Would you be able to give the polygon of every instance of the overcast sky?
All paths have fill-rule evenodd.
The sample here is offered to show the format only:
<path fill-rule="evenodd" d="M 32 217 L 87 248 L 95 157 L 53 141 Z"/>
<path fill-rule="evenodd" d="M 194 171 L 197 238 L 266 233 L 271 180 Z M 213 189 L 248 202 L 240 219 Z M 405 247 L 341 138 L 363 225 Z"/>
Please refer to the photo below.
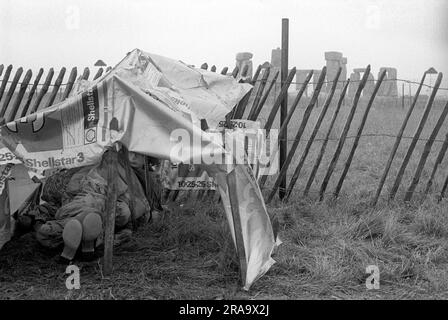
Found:
<path fill-rule="evenodd" d="M 281 45 L 281 18 L 290 18 L 290 66 L 305 69 L 319 69 L 325 64 L 324 51 L 341 51 L 348 59 L 348 70 L 371 64 L 375 79 L 381 66 L 397 67 L 399 78 L 419 80 L 426 69 L 432 66 L 445 74 L 443 85 L 448 88 L 448 0 L 306 0 L 225 0 L 171 0 L 106 0 L 0 0 L 0 63 L 18 65 L 25 68 L 52 67 L 92 66 L 97 59 L 101 58 L 109 65 L 114 65 L 129 51 L 136 48 L 181 60 L 198 66 L 204 62 L 216 65 L 220 71 L 225 66 L 234 67 L 236 52 L 247 51 L 254 53 L 254 66 L 270 60 L 271 49 Z"/>

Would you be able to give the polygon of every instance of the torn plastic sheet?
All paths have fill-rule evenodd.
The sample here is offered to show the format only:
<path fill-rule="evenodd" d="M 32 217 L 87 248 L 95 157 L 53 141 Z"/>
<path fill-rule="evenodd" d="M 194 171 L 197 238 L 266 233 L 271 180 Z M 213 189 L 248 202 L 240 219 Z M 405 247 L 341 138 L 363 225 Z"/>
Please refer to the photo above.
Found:
<path fill-rule="evenodd" d="M 224 155 L 228 153 L 221 146 L 204 136 L 200 126 L 200 119 L 206 119 L 210 127 L 218 128 L 219 123 L 251 88 L 249 84 L 239 84 L 231 77 L 189 67 L 183 63 L 136 49 L 130 53 L 106 75 L 89 84 L 78 85 L 75 93 L 67 99 L 46 109 L 1 126 L 1 141 L 28 169 L 38 173 L 55 168 L 69 168 L 90 165 L 99 162 L 106 148 L 118 142 L 126 146 L 129 151 L 178 163 L 201 163 L 204 150 L 210 150 L 210 145 Z M 249 288 L 254 281 L 266 272 L 273 263 L 271 254 L 276 244 L 271 225 L 261 193 L 248 165 L 211 165 L 206 169 L 217 181 L 234 242 L 239 238 L 244 247 L 245 257 L 241 267 L 246 272 L 243 276 L 245 290 Z M 237 193 L 250 198 L 237 197 L 239 213 L 232 212 L 229 195 L 228 174 L 235 175 Z M 188 152 L 176 149 L 179 145 L 179 136 L 189 140 Z M 235 238 L 234 214 L 241 225 Z"/>

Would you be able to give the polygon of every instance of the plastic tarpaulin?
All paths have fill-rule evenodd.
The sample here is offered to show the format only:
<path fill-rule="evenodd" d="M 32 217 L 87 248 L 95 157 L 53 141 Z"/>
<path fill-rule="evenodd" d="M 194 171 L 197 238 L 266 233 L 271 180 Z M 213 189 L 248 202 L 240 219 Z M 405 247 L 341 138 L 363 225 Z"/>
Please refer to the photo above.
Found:
<path fill-rule="evenodd" d="M 99 162 L 105 149 L 118 141 L 130 151 L 178 163 L 202 163 L 204 154 L 213 149 L 214 154 L 229 154 L 224 148 L 207 137 L 201 129 L 200 120 L 205 119 L 211 128 L 215 128 L 250 89 L 251 85 L 239 83 L 231 77 L 190 67 L 181 62 L 135 49 L 107 74 L 93 82 L 78 83 L 76 92 L 64 101 L 36 113 L 1 126 L 1 142 L 29 169 L 40 174 L 46 169 L 79 167 Z M 274 263 L 271 254 L 276 244 L 271 225 L 262 196 L 250 166 L 246 164 L 206 164 L 207 171 L 217 182 L 234 241 L 239 252 L 244 251 L 244 257 L 240 258 L 245 290 Z M 235 187 L 240 195 L 235 199 L 238 203 L 238 210 L 232 210 L 228 180 L 230 174 L 236 181 Z M 188 148 L 178 140 L 188 141 Z M 238 220 L 238 228 L 233 224 Z"/>

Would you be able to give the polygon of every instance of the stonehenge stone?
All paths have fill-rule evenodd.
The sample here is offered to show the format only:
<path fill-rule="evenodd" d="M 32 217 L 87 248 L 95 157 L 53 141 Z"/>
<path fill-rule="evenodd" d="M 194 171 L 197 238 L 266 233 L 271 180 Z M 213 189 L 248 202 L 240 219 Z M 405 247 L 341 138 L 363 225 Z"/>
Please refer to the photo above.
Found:
<path fill-rule="evenodd" d="M 246 65 L 248 66 L 248 70 L 246 76 L 244 77 L 245 79 L 252 78 L 253 68 L 252 60 L 253 54 L 249 52 L 241 52 L 236 54 L 236 68 L 237 66 L 239 70 L 239 74 L 240 76 L 243 70 Z"/>
<path fill-rule="evenodd" d="M 281 67 L 281 50 L 278 46 L 276 49 L 272 49 L 271 56 L 271 68 L 270 72 L 273 76 L 277 71 L 280 71 Z M 275 85 L 272 91 L 275 93 L 279 92 L 281 85 L 281 78 L 280 73 L 275 84 Z"/>
<path fill-rule="evenodd" d="M 329 92 L 332 86 L 332 82 L 335 78 L 339 67 L 342 67 L 340 78 L 339 76 L 339 81 L 336 88 L 341 90 L 343 83 L 347 78 L 346 63 L 347 65 L 347 58 L 343 57 L 343 53 L 334 51 L 328 51 L 330 52 L 325 52 L 324 56 L 325 56 L 327 72 L 326 79 L 327 84 L 326 85 L 326 91 Z"/>
<path fill-rule="evenodd" d="M 352 73 L 350 77 L 350 83 L 348 93 L 349 96 L 354 96 L 360 83 L 361 76 L 360 73 L 363 73 L 367 70 L 364 68 L 354 68 Z M 374 90 L 375 85 L 375 81 L 373 76 L 372 73 L 369 73 L 367 81 L 362 92 L 362 96 L 369 97 L 371 96 Z"/>
<path fill-rule="evenodd" d="M 281 68 L 281 49 L 277 47 L 277 49 L 273 49 L 271 55 L 271 65 L 275 68 Z"/>
<path fill-rule="evenodd" d="M 347 94 L 348 96 L 353 97 L 355 94 L 360 81 L 361 77 L 359 72 L 352 72 L 350 76 L 350 82 Z"/>
<path fill-rule="evenodd" d="M 399 96 L 398 95 L 397 76 L 397 69 L 395 68 L 387 67 L 383 67 L 379 69 L 378 78 L 385 69 L 386 73 L 386 76 L 381 85 L 378 92 L 378 96 L 395 97 Z"/>

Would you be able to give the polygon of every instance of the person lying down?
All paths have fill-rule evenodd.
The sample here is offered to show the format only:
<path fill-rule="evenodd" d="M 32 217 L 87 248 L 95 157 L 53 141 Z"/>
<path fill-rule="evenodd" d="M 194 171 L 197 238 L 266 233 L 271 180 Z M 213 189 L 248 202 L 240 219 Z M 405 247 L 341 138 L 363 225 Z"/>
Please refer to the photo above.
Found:
<path fill-rule="evenodd" d="M 42 190 L 41 203 L 22 215 L 31 219 L 37 241 L 46 248 L 55 249 L 63 246 L 60 262 L 68 262 L 74 259 L 78 252 L 83 260 L 92 260 L 95 256 L 95 250 L 103 243 L 103 222 L 105 217 L 107 186 L 107 167 L 101 163 L 96 165 L 70 169 L 64 169 L 52 175 L 46 180 Z M 144 183 L 144 173 L 142 163 L 138 161 L 131 161 L 126 164 L 121 157 L 117 167 L 118 176 L 117 181 L 117 195 L 114 246 L 119 245 L 131 238 L 133 227 L 149 222 L 153 211 L 163 210 L 160 203 L 160 191 L 156 179 L 152 176 L 149 184 L 151 188 L 150 192 L 151 196 L 147 198 L 143 187 Z M 131 168 L 126 175 L 125 166 L 132 164 Z"/>

